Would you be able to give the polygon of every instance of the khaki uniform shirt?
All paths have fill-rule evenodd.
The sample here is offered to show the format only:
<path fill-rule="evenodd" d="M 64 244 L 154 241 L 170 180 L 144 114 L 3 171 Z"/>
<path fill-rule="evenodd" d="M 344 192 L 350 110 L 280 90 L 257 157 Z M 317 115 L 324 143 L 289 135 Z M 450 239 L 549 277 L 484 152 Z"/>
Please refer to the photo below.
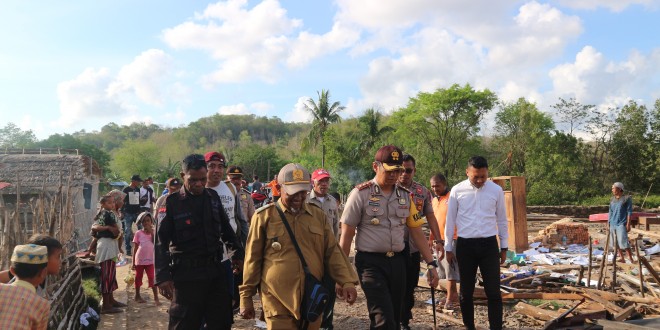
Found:
<path fill-rule="evenodd" d="M 342 215 L 341 222 L 356 228 L 355 246 L 358 251 L 383 253 L 392 252 L 401 252 L 404 248 L 404 231 L 406 227 L 406 220 L 410 214 L 410 194 L 406 189 L 396 185 L 389 196 L 385 196 L 375 180 L 371 180 L 355 187 L 349 195 Z"/>
<path fill-rule="evenodd" d="M 251 222 L 245 257 L 243 283 L 239 288 L 241 308 L 253 305 L 252 297 L 257 293 L 257 286 L 261 288 L 261 297 L 265 316 L 292 315 L 297 319 L 301 319 L 300 308 L 304 285 L 304 273 L 300 259 L 274 204 L 270 204 L 257 210 Z M 343 287 L 354 287 L 358 282 L 357 274 L 338 245 L 322 210 L 314 205 L 305 203 L 300 213 L 296 216 L 290 213 L 280 199 L 277 203 L 283 211 L 301 249 L 311 273 L 318 279 L 322 278 L 326 269 L 333 279 Z"/>
<path fill-rule="evenodd" d="M 324 212 L 326 216 L 327 221 L 330 225 L 333 230 L 336 240 L 339 236 L 339 217 L 338 204 L 335 198 L 327 193 L 322 202 L 319 198 L 313 189 L 307 196 L 307 202 L 312 203 L 321 208 Z"/>
<path fill-rule="evenodd" d="M 239 193 L 239 197 L 241 206 L 241 210 L 243 213 L 245 219 L 248 223 L 250 222 L 253 215 L 254 215 L 255 211 L 254 201 L 252 200 L 251 195 L 247 190 L 243 189 L 241 189 Z"/>

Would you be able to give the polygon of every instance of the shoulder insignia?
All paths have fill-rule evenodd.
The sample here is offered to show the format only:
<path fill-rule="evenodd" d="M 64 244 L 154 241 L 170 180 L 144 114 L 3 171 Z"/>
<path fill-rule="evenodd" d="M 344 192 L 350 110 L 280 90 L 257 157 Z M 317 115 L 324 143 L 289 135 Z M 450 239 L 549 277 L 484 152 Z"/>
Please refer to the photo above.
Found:
<path fill-rule="evenodd" d="M 363 190 L 373 185 L 374 183 L 374 182 L 370 180 L 359 184 L 354 187 L 358 189 L 359 190 Z"/>
<path fill-rule="evenodd" d="M 400 189 L 408 193 L 411 193 L 411 191 L 405 187 L 404 187 L 397 183 L 396 186 Z"/>
<path fill-rule="evenodd" d="M 262 211 L 267 209 L 275 205 L 273 204 L 275 203 L 270 203 L 268 204 L 267 204 L 261 207 L 256 210 L 255 209 L 255 214 L 258 213 L 262 212 Z"/>

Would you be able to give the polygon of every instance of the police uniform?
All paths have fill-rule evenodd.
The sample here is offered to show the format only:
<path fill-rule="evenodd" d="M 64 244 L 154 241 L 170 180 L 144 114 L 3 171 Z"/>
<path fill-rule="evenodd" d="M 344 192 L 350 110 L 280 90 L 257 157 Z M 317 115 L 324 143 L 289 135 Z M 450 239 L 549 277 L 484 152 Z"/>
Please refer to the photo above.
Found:
<path fill-rule="evenodd" d="M 407 274 L 406 289 L 404 301 L 404 306 L 402 314 L 402 323 L 407 326 L 409 322 L 413 317 L 412 310 L 414 306 L 414 290 L 418 284 L 419 278 L 421 256 L 418 248 L 408 233 L 407 229 L 405 238 L 408 246 L 409 253 L 407 267 Z M 432 196 L 429 190 L 418 182 L 413 181 L 408 189 L 411 194 L 412 201 L 420 217 L 423 217 L 427 214 L 433 213 L 432 202 Z"/>
<path fill-rule="evenodd" d="M 241 207 L 244 217 L 248 223 L 250 222 L 253 215 L 254 215 L 255 211 L 254 201 L 252 200 L 251 195 L 246 189 L 242 188 L 241 187 L 239 194 L 239 196 Z"/>
<path fill-rule="evenodd" d="M 338 246 L 331 228 L 326 221 L 323 210 L 310 203 L 305 203 L 297 214 L 292 213 L 280 200 L 257 210 L 251 222 L 245 260 L 243 284 L 240 288 L 241 309 L 253 307 L 253 297 L 260 287 L 262 305 L 269 329 L 293 329 L 299 327 L 301 318 L 300 307 L 305 277 L 301 262 L 290 237 L 275 206 L 278 205 L 283 211 L 301 249 L 310 272 L 319 280 L 326 272 L 345 288 L 355 286 L 358 282 L 357 276 L 346 257 Z M 309 325 L 309 329 L 318 329 L 321 322 L 320 318 L 315 322 Z M 307 185 L 309 185 L 309 174 L 307 174 Z M 284 184 L 288 181 L 279 179 Z M 286 169 L 289 163 L 280 173 Z"/>
<path fill-rule="evenodd" d="M 405 248 L 404 233 L 407 218 L 409 218 L 411 205 L 410 194 L 405 188 L 395 185 L 389 196 L 384 195 L 380 187 L 374 179 L 356 186 L 349 195 L 342 215 L 341 222 L 356 228 L 355 246 L 357 251 L 355 258 L 355 263 L 363 290 L 367 299 L 368 310 L 372 328 L 396 329 L 399 323 L 406 278 L 406 258 L 403 253 Z"/>
<path fill-rule="evenodd" d="M 339 217 L 338 204 L 336 199 L 331 195 L 327 194 L 323 199 L 323 201 L 321 201 L 314 190 L 312 190 L 307 197 L 307 202 L 315 205 L 322 209 L 325 213 L 327 222 L 329 223 L 337 240 L 339 237 Z"/>
<path fill-rule="evenodd" d="M 233 322 L 230 289 L 232 282 L 221 263 L 227 256 L 226 252 L 230 249 L 235 250 L 234 260 L 239 261 L 243 259 L 244 252 L 238 238 L 232 229 L 219 197 L 215 191 L 207 188 L 199 195 L 192 195 L 183 187 L 179 192 L 169 195 L 166 200 L 166 213 L 159 226 L 155 249 L 156 283 L 158 284 L 168 281 L 174 281 L 174 294 L 169 310 L 169 329 L 199 329 L 203 319 L 210 329 L 230 329 Z"/>

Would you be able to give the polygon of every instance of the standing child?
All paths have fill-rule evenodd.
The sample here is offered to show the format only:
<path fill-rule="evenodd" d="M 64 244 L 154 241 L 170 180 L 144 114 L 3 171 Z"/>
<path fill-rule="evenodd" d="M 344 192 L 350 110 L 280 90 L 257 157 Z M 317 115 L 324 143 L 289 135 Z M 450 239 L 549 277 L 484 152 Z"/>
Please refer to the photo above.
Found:
<path fill-rule="evenodd" d="M 119 230 L 114 212 L 114 200 L 111 196 L 105 195 L 100 200 L 101 208 L 95 219 L 96 220 L 92 228 L 98 239 L 97 244 L 97 251 L 95 261 L 101 266 L 101 291 L 103 298 L 101 313 L 115 313 L 122 312 L 116 307 L 125 307 L 126 305 L 115 300 L 113 294 L 118 287 L 116 279 L 116 263 L 119 252 L 119 248 L 115 238 L 119 235 Z"/>
<path fill-rule="evenodd" d="M 135 252 L 131 269 L 136 270 L 135 285 L 135 301 L 139 303 L 143 303 L 147 302 L 140 296 L 140 288 L 142 284 L 143 273 L 146 273 L 148 280 L 148 286 L 153 290 L 155 305 L 160 306 L 157 289 L 154 285 L 154 277 L 155 273 L 154 262 L 154 222 L 150 212 L 142 212 L 137 219 L 137 226 L 141 225 L 143 229 L 138 230 L 133 237 L 133 243 L 132 250 Z"/>

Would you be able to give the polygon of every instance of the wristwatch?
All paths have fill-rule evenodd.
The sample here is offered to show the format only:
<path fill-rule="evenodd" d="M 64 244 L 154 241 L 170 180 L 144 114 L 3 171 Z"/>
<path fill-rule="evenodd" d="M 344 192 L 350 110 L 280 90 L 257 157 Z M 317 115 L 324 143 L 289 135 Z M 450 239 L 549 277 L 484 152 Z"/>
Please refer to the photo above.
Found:
<path fill-rule="evenodd" d="M 501 252 L 505 252 L 508 251 L 508 248 L 501 248 Z"/>
<path fill-rule="evenodd" d="M 444 245 L 444 240 L 433 240 L 434 245 L 436 245 L 440 244 Z"/>
<path fill-rule="evenodd" d="M 430 262 L 427 262 L 427 270 L 431 270 L 434 269 L 438 267 L 437 261 L 435 260 L 434 260 Z"/>

